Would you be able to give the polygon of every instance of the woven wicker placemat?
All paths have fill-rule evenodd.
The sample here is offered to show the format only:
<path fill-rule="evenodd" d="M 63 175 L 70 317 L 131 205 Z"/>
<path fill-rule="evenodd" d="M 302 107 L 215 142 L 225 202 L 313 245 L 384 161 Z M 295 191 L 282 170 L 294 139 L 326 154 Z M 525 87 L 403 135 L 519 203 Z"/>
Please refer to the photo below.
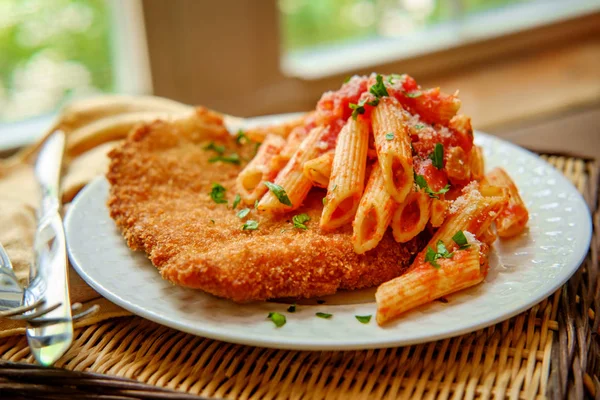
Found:
<path fill-rule="evenodd" d="M 581 267 L 571 280 L 556 293 L 524 313 L 491 327 L 451 339 L 407 347 L 362 351 L 334 352 L 287 351 L 238 345 L 202 338 L 174 330 L 137 317 L 113 319 L 77 330 L 72 347 L 56 365 L 60 370 L 47 370 L 24 364 L 34 362 L 23 336 L 6 337 L 0 346 L 0 393 L 29 398 L 178 398 L 178 394 L 163 389 L 212 398 L 247 399 L 318 399 L 475 398 L 574 398 L 600 395 L 600 366 L 598 337 L 600 298 L 598 279 L 598 262 L 600 215 L 597 210 L 598 172 L 596 162 L 562 156 L 542 156 L 574 183 L 594 212 L 594 234 L 590 252 Z"/>

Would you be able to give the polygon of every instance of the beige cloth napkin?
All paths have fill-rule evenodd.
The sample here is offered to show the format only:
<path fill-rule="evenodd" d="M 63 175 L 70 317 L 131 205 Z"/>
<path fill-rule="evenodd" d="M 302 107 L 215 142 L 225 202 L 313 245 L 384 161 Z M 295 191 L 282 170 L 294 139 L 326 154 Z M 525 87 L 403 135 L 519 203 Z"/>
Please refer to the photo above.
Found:
<path fill-rule="evenodd" d="M 62 181 L 62 198 L 64 208 L 87 183 L 96 176 L 104 174 L 108 165 L 107 153 L 138 123 L 188 113 L 191 108 L 182 104 L 156 97 L 104 96 L 73 103 L 64 110 L 47 134 L 51 133 L 56 129 L 62 129 L 67 135 Z M 35 212 L 39 202 L 39 193 L 33 174 L 33 160 L 45 136 L 39 142 L 20 151 L 8 159 L 0 159 L 0 242 L 6 249 L 21 284 L 26 286 L 33 255 L 32 247 L 36 224 Z M 72 302 L 83 303 L 84 309 L 97 303 L 101 309 L 93 315 L 76 323 L 76 327 L 86 326 L 109 318 L 130 315 L 127 311 L 111 303 L 103 298 L 82 280 L 71 267 L 69 271 L 70 294 Z M 7 319 L 0 319 L 0 338 L 24 333 L 24 325 L 20 322 Z"/>

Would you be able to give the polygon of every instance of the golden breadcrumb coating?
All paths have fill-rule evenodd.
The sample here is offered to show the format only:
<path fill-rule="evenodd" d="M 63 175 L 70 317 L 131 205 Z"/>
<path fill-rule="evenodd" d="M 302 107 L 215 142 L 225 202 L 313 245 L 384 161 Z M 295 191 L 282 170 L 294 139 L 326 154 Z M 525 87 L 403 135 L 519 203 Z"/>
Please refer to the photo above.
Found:
<path fill-rule="evenodd" d="M 235 213 L 246 205 L 240 204 L 235 211 L 231 209 L 235 194 L 235 178 L 243 166 L 220 162 L 208 162 L 218 153 L 203 148 L 212 141 L 227 148 L 226 155 L 236 151 L 245 161 L 252 157 L 255 147 L 253 143 L 241 146 L 227 133 L 219 116 L 201 107 L 192 118 L 170 122 L 158 121 L 135 128 L 125 142 L 109 154 L 111 161 L 107 177 L 111 184 L 108 206 L 111 216 L 122 230 L 129 246 L 134 250 L 144 250 L 165 279 L 182 286 L 201 289 L 214 295 L 240 302 L 287 297 L 311 297 L 332 294 L 340 289 L 356 289 L 376 286 L 403 273 L 418 250 L 417 240 L 404 244 L 395 243 L 389 231 L 377 248 L 364 255 L 354 254 L 351 241 L 352 226 L 332 233 L 322 232 L 318 228 L 324 190 L 313 189 L 304 204 L 294 214 L 307 213 L 310 217 L 307 231 L 293 227 L 291 215 L 261 215 L 253 208 L 242 221 Z M 209 194 L 213 183 L 219 183 L 226 188 L 227 205 L 214 203 Z M 241 231 L 245 220 L 258 220 L 258 230 Z"/>

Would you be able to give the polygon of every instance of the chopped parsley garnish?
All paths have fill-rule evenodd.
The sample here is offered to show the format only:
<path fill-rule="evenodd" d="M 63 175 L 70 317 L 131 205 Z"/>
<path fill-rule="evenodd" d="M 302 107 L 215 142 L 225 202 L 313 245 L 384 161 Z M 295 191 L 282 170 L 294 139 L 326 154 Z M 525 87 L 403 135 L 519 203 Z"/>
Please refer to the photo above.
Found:
<path fill-rule="evenodd" d="M 225 151 L 225 146 L 221 145 L 217 145 L 213 142 L 211 140 L 211 142 L 202 148 L 205 150 L 210 150 L 214 151 L 220 155 L 222 155 Z"/>
<path fill-rule="evenodd" d="M 347 83 L 351 80 L 352 76 L 348 76 L 344 79 L 343 83 Z"/>
<path fill-rule="evenodd" d="M 470 246 L 464 233 L 462 230 L 459 230 L 452 238 L 453 241 L 458 245 L 460 250 L 463 250 L 469 248 Z"/>
<path fill-rule="evenodd" d="M 383 81 L 383 77 L 382 76 L 378 74 L 376 77 L 376 84 L 370 87 L 369 92 L 375 96 L 377 98 L 383 97 L 385 96 L 389 96 L 387 90 Z"/>
<path fill-rule="evenodd" d="M 349 103 L 349 108 L 353 110 L 351 117 L 356 120 L 357 116 L 360 114 L 364 114 L 366 110 L 365 109 L 365 104 L 375 107 L 379 104 L 379 98 L 375 98 L 374 100 L 370 101 L 362 100 L 357 104 L 353 103 Z"/>
<path fill-rule="evenodd" d="M 296 311 L 296 304 L 293 304 L 289 306 L 287 310 L 288 312 L 293 313 Z"/>
<path fill-rule="evenodd" d="M 210 219 L 210 222 L 213 224 L 215 224 L 215 220 L 214 219 Z"/>
<path fill-rule="evenodd" d="M 328 313 L 317 312 L 315 315 L 320 318 L 326 319 L 330 319 L 333 315 Z"/>
<path fill-rule="evenodd" d="M 258 227 L 258 222 L 253 220 L 249 220 L 245 222 L 242 227 L 242 230 L 256 230 Z"/>
<path fill-rule="evenodd" d="M 241 161 L 239 156 L 236 152 L 226 156 L 222 155 L 216 156 L 209 159 L 209 162 L 212 163 L 219 161 L 223 162 L 228 163 L 239 165 Z"/>
<path fill-rule="evenodd" d="M 292 206 L 292 204 L 283 187 L 281 187 L 281 186 L 268 181 L 264 182 L 264 183 L 275 196 L 276 196 L 280 203 L 281 203 L 288 206 Z"/>
<path fill-rule="evenodd" d="M 241 200 L 241 198 L 239 194 L 236 194 L 232 207 L 232 209 L 235 209 L 239 204 Z"/>
<path fill-rule="evenodd" d="M 228 202 L 225 198 L 225 194 L 226 190 L 222 185 L 217 183 L 213 183 L 212 185 L 212 189 L 210 193 L 210 196 L 215 203 L 220 204 L 225 204 Z"/>
<path fill-rule="evenodd" d="M 333 188 L 332 186 L 332 191 L 335 191 L 338 185 L 336 184 L 334 184 Z"/>
<path fill-rule="evenodd" d="M 388 78 L 388 82 L 391 86 L 392 85 L 394 84 L 394 80 L 399 80 L 403 79 L 403 76 L 398 74 L 391 74 Z"/>
<path fill-rule="evenodd" d="M 325 206 L 327 203 L 327 199 L 328 198 L 324 197 L 322 199 L 323 206 Z"/>
<path fill-rule="evenodd" d="M 437 252 L 432 249 L 428 246 L 425 255 L 425 261 L 430 263 L 434 268 L 440 268 L 440 264 L 436 261 L 441 258 L 451 258 L 453 255 L 453 253 L 449 253 L 442 240 L 437 241 Z"/>
<path fill-rule="evenodd" d="M 421 91 L 418 91 L 414 92 L 404 92 L 405 96 L 411 98 L 416 98 L 422 96 L 423 93 Z"/>
<path fill-rule="evenodd" d="M 236 213 L 236 216 L 241 219 L 245 218 L 248 214 L 249 214 L 250 210 L 249 208 L 245 208 L 240 210 Z"/>
<path fill-rule="evenodd" d="M 235 137 L 235 140 L 238 145 L 244 144 L 245 143 L 249 141 L 249 139 L 245 133 L 241 128 L 237 133 Z"/>
<path fill-rule="evenodd" d="M 282 327 L 286 322 L 286 316 L 277 312 L 269 312 L 268 316 L 266 317 L 269 319 L 274 323 L 277 328 Z"/>
<path fill-rule="evenodd" d="M 256 209 L 258 208 L 259 200 L 257 200 L 259 199 L 255 200 L 254 207 Z"/>
<path fill-rule="evenodd" d="M 385 135 L 386 140 L 390 141 L 394 139 L 394 133 L 392 132 L 390 132 Z"/>
<path fill-rule="evenodd" d="M 414 128 L 418 130 L 419 130 L 425 127 L 425 125 L 423 124 L 418 124 L 414 125 Z"/>
<path fill-rule="evenodd" d="M 428 157 L 433 161 L 433 166 L 439 170 L 443 169 L 444 149 L 443 145 L 440 143 L 436 143 L 433 153 Z"/>
<path fill-rule="evenodd" d="M 301 214 L 300 214 L 293 216 L 292 221 L 295 228 L 304 229 L 304 230 L 308 229 L 305 223 L 309 221 L 310 217 L 305 213 Z"/>
<path fill-rule="evenodd" d="M 365 113 L 364 102 L 359 102 L 359 104 L 351 103 L 349 103 L 349 108 L 353 110 L 352 115 L 351 113 L 352 118 L 356 120 L 359 114 L 363 114 Z"/>
<path fill-rule="evenodd" d="M 439 195 L 445 193 L 449 190 L 450 186 L 448 183 L 444 188 L 443 188 L 438 191 L 433 191 L 429 186 L 423 175 L 415 175 L 415 181 L 417 185 L 425 191 L 430 197 L 434 198 L 439 199 Z"/>
<path fill-rule="evenodd" d="M 355 315 L 355 318 L 360 322 L 363 324 L 368 324 L 370 321 L 372 317 L 372 315 L 367 315 L 363 316 Z"/>

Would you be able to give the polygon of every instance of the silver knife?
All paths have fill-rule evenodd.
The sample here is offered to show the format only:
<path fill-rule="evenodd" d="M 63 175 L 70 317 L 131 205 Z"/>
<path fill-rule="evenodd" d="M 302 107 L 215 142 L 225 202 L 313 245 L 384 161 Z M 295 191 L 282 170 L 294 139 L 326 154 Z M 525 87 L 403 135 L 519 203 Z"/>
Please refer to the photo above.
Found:
<path fill-rule="evenodd" d="M 68 284 L 66 242 L 60 211 L 60 179 L 65 140 L 63 131 L 57 131 L 48 138 L 40 151 L 35 167 L 35 175 L 40 186 L 42 198 L 38 214 L 38 223 L 34 243 L 35 258 L 30 273 L 30 285 L 25 290 L 25 304 L 30 305 L 41 299 L 45 301 L 34 312 L 56 308 L 33 321 L 46 323 L 36 327 L 29 323 L 26 332 L 30 349 L 37 361 L 44 366 L 50 366 L 64 354 L 73 341 L 73 328 Z"/>

